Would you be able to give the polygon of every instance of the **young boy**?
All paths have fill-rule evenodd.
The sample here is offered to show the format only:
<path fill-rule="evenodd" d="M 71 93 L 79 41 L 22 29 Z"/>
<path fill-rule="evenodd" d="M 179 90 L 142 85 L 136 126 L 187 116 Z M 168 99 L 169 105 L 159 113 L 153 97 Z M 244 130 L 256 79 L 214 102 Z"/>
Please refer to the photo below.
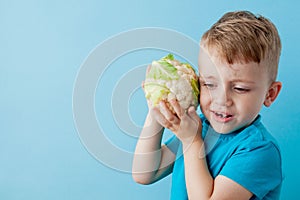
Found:
<path fill-rule="evenodd" d="M 191 106 L 186 112 L 181 108 L 176 100 L 171 102 L 176 114 L 172 113 L 163 101 L 158 107 L 152 107 L 149 101 L 149 110 L 144 126 L 137 144 L 133 164 L 133 177 L 136 182 L 143 184 L 149 184 L 159 180 L 172 173 L 172 184 L 171 199 L 186 199 L 197 200 L 214 199 L 219 200 L 228 199 L 232 200 L 255 199 L 279 199 L 282 178 L 281 157 L 279 148 L 275 140 L 265 128 L 261 122 L 260 110 L 263 105 L 269 107 L 275 100 L 281 89 L 281 83 L 276 81 L 278 64 L 281 48 L 280 38 L 274 25 L 267 19 L 261 16 L 256 16 L 246 11 L 228 12 L 203 35 L 200 44 L 199 62 L 200 84 L 200 107 L 203 114 L 199 117 L 196 113 L 195 108 Z M 161 146 L 161 141 L 164 128 L 169 129 L 176 135 Z"/>

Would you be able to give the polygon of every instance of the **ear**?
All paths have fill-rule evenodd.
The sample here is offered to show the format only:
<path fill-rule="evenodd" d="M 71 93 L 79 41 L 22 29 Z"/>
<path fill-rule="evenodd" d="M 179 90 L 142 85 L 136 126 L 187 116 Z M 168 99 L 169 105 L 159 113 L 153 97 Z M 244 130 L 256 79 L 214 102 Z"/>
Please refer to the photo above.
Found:
<path fill-rule="evenodd" d="M 273 82 L 269 88 L 268 92 L 265 99 L 264 104 L 267 108 L 268 107 L 274 102 L 278 95 L 282 87 L 282 83 L 280 82 Z"/>

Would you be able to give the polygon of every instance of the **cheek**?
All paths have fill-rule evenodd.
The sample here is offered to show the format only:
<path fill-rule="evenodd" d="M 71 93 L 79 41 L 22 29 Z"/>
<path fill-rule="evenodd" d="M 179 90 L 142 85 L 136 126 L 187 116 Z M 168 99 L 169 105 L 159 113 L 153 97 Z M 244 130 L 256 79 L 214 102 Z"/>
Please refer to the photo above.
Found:
<path fill-rule="evenodd" d="M 257 96 L 251 96 L 246 98 L 240 99 L 235 101 L 235 105 L 236 109 L 243 113 L 244 113 L 250 116 L 255 115 L 260 111 L 262 104 L 260 98 L 259 100 Z"/>
<path fill-rule="evenodd" d="M 211 94 L 206 90 L 201 90 L 200 95 L 200 106 L 203 107 L 208 106 L 210 104 L 211 100 Z"/>

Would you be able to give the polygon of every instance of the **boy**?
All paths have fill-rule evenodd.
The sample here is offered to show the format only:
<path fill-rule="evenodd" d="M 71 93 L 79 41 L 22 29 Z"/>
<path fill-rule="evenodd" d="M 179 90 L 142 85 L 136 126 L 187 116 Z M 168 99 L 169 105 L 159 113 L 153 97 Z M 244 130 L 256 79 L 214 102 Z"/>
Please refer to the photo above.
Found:
<path fill-rule="evenodd" d="M 172 184 L 171 199 L 189 199 L 196 200 L 215 199 L 219 200 L 228 199 L 232 200 L 237 199 L 279 199 L 282 180 L 281 157 L 279 148 L 275 140 L 263 126 L 259 113 L 262 106 L 269 107 L 275 100 L 281 89 L 281 83 L 276 80 L 281 44 L 278 33 L 274 25 L 267 19 L 261 16 L 256 16 L 246 11 L 228 12 L 201 37 L 199 58 L 200 86 L 200 107 L 203 114 L 199 117 L 196 113 L 195 108 L 191 106 L 186 112 L 181 108 L 176 100 L 171 102 L 176 114 L 170 111 L 164 102 L 160 103 L 159 107 L 152 107 L 149 101 L 149 110 L 144 126 L 137 144 L 133 164 L 133 177 L 136 182 L 143 184 L 150 184 L 172 173 Z M 161 141 L 164 128 L 169 129 L 176 135 L 161 146 Z"/>

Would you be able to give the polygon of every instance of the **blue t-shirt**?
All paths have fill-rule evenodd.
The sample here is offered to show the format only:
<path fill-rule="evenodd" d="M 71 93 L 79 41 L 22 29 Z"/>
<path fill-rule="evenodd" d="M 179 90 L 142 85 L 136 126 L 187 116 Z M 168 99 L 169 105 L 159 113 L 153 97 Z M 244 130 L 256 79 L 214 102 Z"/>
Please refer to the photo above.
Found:
<path fill-rule="evenodd" d="M 203 125 L 202 132 L 202 136 L 204 140 L 206 152 L 206 156 L 208 167 L 213 178 L 219 175 L 225 176 L 236 182 L 254 194 L 251 200 L 263 199 L 264 200 L 274 200 L 279 199 L 280 191 L 283 178 L 282 175 L 281 156 L 279 148 L 275 140 L 265 128 L 261 122 L 261 118 L 259 115 L 252 124 L 240 130 L 227 134 L 220 134 L 214 131 L 209 124 L 209 122 L 201 114 L 201 118 Z M 172 175 L 172 179 L 171 200 L 181 200 L 188 199 L 186 188 L 184 170 L 184 163 L 181 143 L 175 136 L 166 142 L 166 144 L 176 155 L 176 160 L 174 164 Z"/>

